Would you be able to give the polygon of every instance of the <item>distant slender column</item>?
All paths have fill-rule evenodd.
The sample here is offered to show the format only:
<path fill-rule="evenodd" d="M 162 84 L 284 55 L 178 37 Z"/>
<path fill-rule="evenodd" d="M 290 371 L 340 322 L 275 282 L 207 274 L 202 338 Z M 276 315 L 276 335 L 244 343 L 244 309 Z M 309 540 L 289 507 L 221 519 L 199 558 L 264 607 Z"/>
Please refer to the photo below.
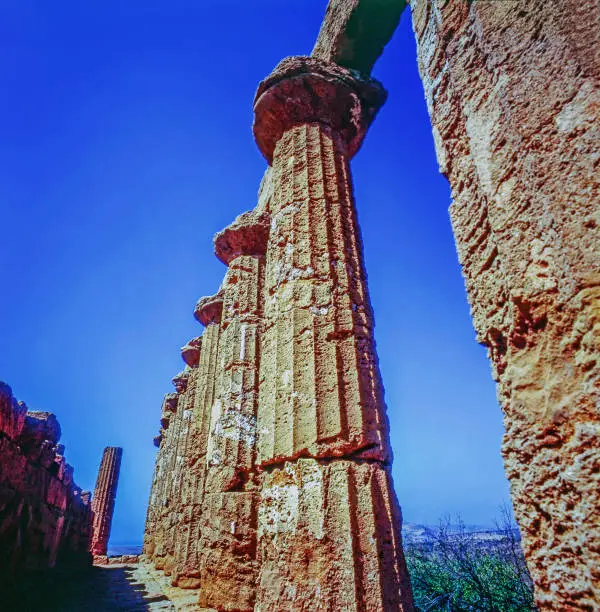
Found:
<path fill-rule="evenodd" d="M 109 540 L 116 496 L 122 456 L 122 448 L 116 447 L 105 447 L 92 500 L 93 522 L 93 531 L 91 547 L 92 555 L 106 555 Z"/>
<path fill-rule="evenodd" d="M 391 480 L 388 426 L 373 336 L 373 323 L 351 183 L 349 164 L 386 95 L 380 84 L 332 64 L 309 58 L 288 58 L 260 85 L 256 96 L 254 133 L 259 148 L 272 166 L 271 231 L 266 255 L 265 328 L 261 349 L 260 384 L 258 415 L 258 467 L 269 470 L 263 478 L 258 520 L 260 574 L 256 606 L 263 610 L 300 609 L 365 610 L 412 610 L 412 598 L 400 541 L 400 514 Z"/>

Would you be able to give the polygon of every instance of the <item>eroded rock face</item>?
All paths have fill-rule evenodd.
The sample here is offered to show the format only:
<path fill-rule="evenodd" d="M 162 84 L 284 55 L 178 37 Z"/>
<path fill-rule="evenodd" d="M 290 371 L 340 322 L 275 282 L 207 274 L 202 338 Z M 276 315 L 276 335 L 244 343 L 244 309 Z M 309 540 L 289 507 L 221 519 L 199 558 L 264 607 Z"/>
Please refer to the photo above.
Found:
<path fill-rule="evenodd" d="M 52 567 L 58 562 L 90 563 L 91 559 L 88 551 L 91 528 L 91 514 L 88 494 L 73 483 L 73 468 L 65 462 L 64 446 L 59 444 L 60 426 L 55 416 L 47 412 L 28 412 L 25 404 L 15 399 L 9 386 L 0 381 L 0 577 L 6 579 L 16 572 Z"/>
<path fill-rule="evenodd" d="M 421 73 L 432 123 L 440 168 L 452 185 L 451 217 L 478 338 L 488 349 L 507 426 L 502 449 L 506 470 L 539 608 L 551 610 L 596 610 L 600 605 L 600 273 L 600 175 L 599 166 L 600 64 L 598 40 L 600 12 L 594 0 L 568 0 L 564 2 L 459 2 L 415 0 L 411 3 Z"/>

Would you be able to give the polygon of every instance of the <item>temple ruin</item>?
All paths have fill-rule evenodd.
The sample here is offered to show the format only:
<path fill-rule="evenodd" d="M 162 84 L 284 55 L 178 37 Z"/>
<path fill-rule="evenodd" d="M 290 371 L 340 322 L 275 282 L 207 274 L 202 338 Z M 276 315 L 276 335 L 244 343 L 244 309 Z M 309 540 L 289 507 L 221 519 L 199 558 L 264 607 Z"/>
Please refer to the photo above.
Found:
<path fill-rule="evenodd" d="M 256 206 L 215 237 L 215 253 L 229 268 L 217 294 L 199 301 L 195 313 L 206 332 L 183 348 L 186 370 L 174 379 L 176 392 L 165 397 L 145 540 L 147 557 L 179 585 L 200 589 L 200 604 L 221 609 L 279 609 L 312 605 L 314 609 L 411 609 L 411 597 L 399 539 L 400 517 L 390 478 L 388 432 L 372 333 L 372 322 L 348 166 L 386 95 L 380 84 L 370 78 L 370 71 L 394 30 L 405 3 L 332 0 L 311 57 L 287 58 L 259 87 L 255 101 L 254 139 L 269 164 Z M 599 287 L 597 130 L 599 61 L 590 51 L 598 41 L 599 13 L 593 2 L 533 3 L 413 0 L 411 8 L 421 71 L 440 167 L 452 185 L 451 216 L 479 340 L 488 347 L 506 424 L 503 454 L 538 605 L 544 609 L 594 609 L 600 599 L 598 507 Z"/>
<path fill-rule="evenodd" d="M 116 447 L 106 447 L 103 453 L 92 501 L 93 522 L 92 537 L 90 550 L 94 556 L 106 556 L 110 536 L 122 456 L 122 448 Z"/>
<path fill-rule="evenodd" d="M 459 2 L 415 0 L 411 3 L 419 61 L 441 171 L 448 177 L 452 188 L 451 218 L 478 338 L 488 348 L 506 427 L 502 452 L 538 607 L 550 610 L 596 610 L 600 605 L 600 249 L 600 172 L 598 167 L 600 100 L 600 9 L 594 0 L 507 2 Z"/>
<path fill-rule="evenodd" d="M 0 381 L 0 504 L 0 581 L 12 579 L 23 571 L 48 569 L 59 563 L 90 563 L 89 546 L 91 531 L 90 493 L 80 489 L 73 481 L 73 468 L 65 461 L 63 445 L 59 444 L 61 429 L 56 417 L 48 412 L 29 411 L 23 402 L 17 401 L 8 385 Z"/>
<path fill-rule="evenodd" d="M 177 392 L 164 398 L 155 475 L 149 506 L 144 551 L 155 567 L 170 575 L 174 585 L 199 589 L 199 605 L 222 610 L 322 609 L 327 610 L 412 610 L 412 595 L 402 552 L 400 511 L 391 482 L 389 432 L 373 337 L 373 320 L 364 270 L 360 233 L 356 219 L 349 164 L 386 97 L 385 89 L 367 73 L 349 70 L 319 55 L 284 59 L 259 87 L 254 104 L 254 136 L 270 167 L 256 208 L 241 215 L 215 238 L 215 255 L 229 268 L 217 294 L 199 300 L 194 313 L 206 332 L 181 349 L 187 368 L 173 380 Z"/>
<path fill-rule="evenodd" d="M 352 188 L 350 163 L 387 96 L 383 86 L 371 77 L 372 68 L 393 33 L 406 3 L 402 0 L 331 0 L 311 56 L 287 57 L 259 84 L 254 103 L 254 139 L 268 165 L 256 202 L 214 238 L 214 251 L 227 268 L 221 287 L 197 303 L 194 315 L 205 331 L 180 349 L 186 368 L 173 379 L 175 391 L 164 396 L 156 445 L 158 450 L 144 536 L 145 566 L 165 574 L 173 586 L 193 591 L 197 607 L 218 610 L 413 610 L 412 595 L 402 551 L 400 510 L 392 483 L 388 424 L 373 335 L 373 323 Z M 600 174 L 599 167 L 600 63 L 600 14 L 597 1 L 489 0 L 411 0 L 410 5 L 421 73 L 440 169 L 452 187 L 451 219 L 478 340 L 487 347 L 506 427 L 502 451 L 539 610 L 597 610 L 600 606 L 600 367 Z M 49 567 L 67 558 L 89 563 L 89 550 L 105 556 L 121 457 L 120 449 L 106 448 L 92 505 L 95 516 L 93 540 L 89 495 L 73 484 L 71 467 L 64 461 L 58 422 L 51 413 L 31 412 L 0 383 L 0 546 L 3 577 L 21 568 Z"/>

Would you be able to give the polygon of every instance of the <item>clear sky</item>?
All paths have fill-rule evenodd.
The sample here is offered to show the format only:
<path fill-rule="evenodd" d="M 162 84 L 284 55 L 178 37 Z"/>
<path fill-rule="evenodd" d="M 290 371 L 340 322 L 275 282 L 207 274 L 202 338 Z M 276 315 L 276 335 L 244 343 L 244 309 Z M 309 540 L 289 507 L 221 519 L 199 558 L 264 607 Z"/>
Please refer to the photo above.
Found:
<path fill-rule="evenodd" d="M 226 269 L 212 254 L 212 235 L 254 205 L 259 182 L 266 166 L 251 136 L 252 100 L 257 85 L 285 55 L 310 54 L 327 0 L 205 0 L 83 1 L 5 0 L 0 4 L 0 197 L 2 297 L 0 301 L 0 376 L 31 409 L 54 411 L 61 423 L 68 462 L 74 465 L 77 484 L 92 489 L 104 445 L 123 446 L 124 455 L 111 543 L 141 542 L 163 394 L 172 391 L 171 377 L 184 367 L 178 348 L 202 331 L 192 316 L 195 301 L 217 289 Z M 396 488 L 406 521 L 434 524 L 443 513 L 460 513 L 468 523 L 489 524 L 509 495 L 500 455 L 502 420 L 484 349 L 476 343 L 449 222 L 450 191 L 446 180 L 438 171 L 422 86 L 417 71 L 415 43 L 408 10 L 373 74 L 389 89 L 389 97 L 353 163 L 358 211 L 364 239 L 379 354 L 391 424 Z"/>

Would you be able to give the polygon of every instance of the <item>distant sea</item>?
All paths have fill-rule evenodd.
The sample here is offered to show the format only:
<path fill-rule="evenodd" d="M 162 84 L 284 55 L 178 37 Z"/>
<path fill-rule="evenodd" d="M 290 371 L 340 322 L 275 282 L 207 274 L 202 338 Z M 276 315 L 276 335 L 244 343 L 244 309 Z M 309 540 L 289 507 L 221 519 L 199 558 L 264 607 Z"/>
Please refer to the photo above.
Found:
<path fill-rule="evenodd" d="M 134 555 L 140 555 L 142 552 L 142 544 L 128 544 L 126 545 L 108 545 L 108 556 Z"/>

